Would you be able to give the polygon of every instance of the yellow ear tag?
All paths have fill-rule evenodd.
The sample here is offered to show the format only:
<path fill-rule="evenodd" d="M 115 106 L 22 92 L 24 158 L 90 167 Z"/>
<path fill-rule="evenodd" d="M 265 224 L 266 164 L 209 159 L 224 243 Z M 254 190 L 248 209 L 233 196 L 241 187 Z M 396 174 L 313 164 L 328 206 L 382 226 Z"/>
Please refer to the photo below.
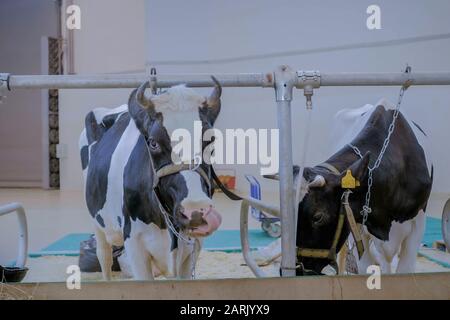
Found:
<path fill-rule="evenodd" d="M 345 189 L 353 189 L 360 185 L 359 181 L 356 180 L 353 176 L 351 170 L 348 169 L 346 172 L 345 176 L 342 178 L 341 183 L 341 187 Z"/>

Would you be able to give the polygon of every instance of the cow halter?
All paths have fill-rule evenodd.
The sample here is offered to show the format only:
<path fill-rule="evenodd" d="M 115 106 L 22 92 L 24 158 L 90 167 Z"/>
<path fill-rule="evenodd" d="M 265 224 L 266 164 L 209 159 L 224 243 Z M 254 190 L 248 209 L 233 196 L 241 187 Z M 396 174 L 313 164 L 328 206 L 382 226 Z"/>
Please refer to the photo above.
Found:
<path fill-rule="evenodd" d="M 332 264 L 336 265 L 337 250 L 337 246 L 343 230 L 345 219 L 346 219 L 355 241 L 359 257 L 362 257 L 364 250 L 362 239 L 352 210 L 349 203 L 349 197 L 352 192 L 351 190 L 359 186 L 358 182 L 352 175 L 351 171 L 347 170 L 346 175 L 342 178 L 341 185 L 344 190 L 341 197 L 341 205 L 337 224 L 330 249 L 307 248 L 297 247 L 297 259 L 303 257 L 312 258 L 327 259 L 331 260 Z M 324 168 L 337 175 L 341 174 L 337 168 L 328 163 L 323 163 L 315 167 Z M 306 270 L 301 262 L 297 265 L 303 272 L 310 273 L 314 273 L 310 270 Z"/>
<path fill-rule="evenodd" d="M 189 163 L 172 164 L 166 165 L 155 171 L 154 182 L 153 187 L 156 188 L 159 183 L 160 178 L 181 172 L 182 171 L 196 171 L 202 177 L 208 188 L 208 193 L 211 194 L 212 189 L 210 179 L 206 172 L 202 169 L 200 165 L 200 161 L 193 160 Z"/>

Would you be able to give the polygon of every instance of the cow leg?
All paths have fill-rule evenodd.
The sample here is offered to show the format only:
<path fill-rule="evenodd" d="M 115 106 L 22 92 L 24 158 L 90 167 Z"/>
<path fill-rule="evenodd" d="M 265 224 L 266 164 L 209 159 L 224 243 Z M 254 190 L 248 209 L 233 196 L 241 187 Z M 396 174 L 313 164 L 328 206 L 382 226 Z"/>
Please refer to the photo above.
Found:
<path fill-rule="evenodd" d="M 112 267 L 113 261 L 112 250 L 112 246 L 107 242 L 105 234 L 100 228 L 96 227 L 95 229 L 96 245 L 97 243 L 96 251 L 97 257 L 99 261 L 102 271 L 103 279 L 107 281 L 111 280 Z"/>
<path fill-rule="evenodd" d="M 358 268 L 358 274 L 366 274 L 369 266 L 375 265 L 380 267 L 382 273 L 391 273 L 390 268 L 390 264 L 386 260 L 381 249 L 377 248 L 376 241 L 378 240 L 368 232 L 366 228 L 365 228 L 362 235 L 363 245 L 365 249 L 363 255 L 357 264 Z M 354 254 L 357 255 L 357 253 Z"/>
<path fill-rule="evenodd" d="M 201 248 L 201 243 L 197 242 L 195 248 L 194 253 L 191 245 L 182 244 L 178 249 L 177 255 L 177 260 L 182 261 L 176 268 L 176 273 L 177 278 L 184 279 L 191 279 L 192 275 L 192 263 L 196 264 L 197 263 Z"/>
<path fill-rule="evenodd" d="M 389 241 L 383 241 L 378 239 L 373 236 L 371 236 L 373 239 L 373 248 L 371 253 L 375 260 L 377 265 L 379 265 L 383 274 L 392 274 L 392 262 L 395 256 L 398 252 L 400 247 L 401 241 L 401 237 L 398 235 L 397 237 L 393 237 L 391 232 Z"/>
<path fill-rule="evenodd" d="M 373 240 L 377 250 L 380 254 L 380 259 L 382 262 L 382 273 L 391 273 L 399 268 L 395 268 L 395 262 L 397 262 L 399 258 L 398 256 L 401 252 L 401 249 L 405 240 L 411 233 L 413 229 L 412 224 L 412 220 L 401 223 L 393 222 L 389 234 L 389 241 L 383 241 L 375 238 Z"/>
<path fill-rule="evenodd" d="M 411 232 L 407 235 L 402 244 L 397 269 L 397 273 L 411 273 L 415 272 L 417 253 L 420 247 L 421 241 L 425 230 L 426 218 L 425 212 L 422 209 L 415 218 L 411 222 Z"/>
<path fill-rule="evenodd" d="M 154 280 L 153 275 L 150 256 L 145 247 L 138 237 L 133 237 L 133 236 L 125 240 L 124 246 L 127 253 L 128 261 L 131 267 L 132 272 L 134 280 Z"/>
<path fill-rule="evenodd" d="M 195 266 L 199 255 L 198 253 L 200 252 L 196 252 L 194 255 L 194 257 L 192 254 L 187 257 L 183 262 L 179 269 L 178 274 L 178 278 L 183 279 L 191 279 L 192 275 L 192 259 L 194 259 Z"/>

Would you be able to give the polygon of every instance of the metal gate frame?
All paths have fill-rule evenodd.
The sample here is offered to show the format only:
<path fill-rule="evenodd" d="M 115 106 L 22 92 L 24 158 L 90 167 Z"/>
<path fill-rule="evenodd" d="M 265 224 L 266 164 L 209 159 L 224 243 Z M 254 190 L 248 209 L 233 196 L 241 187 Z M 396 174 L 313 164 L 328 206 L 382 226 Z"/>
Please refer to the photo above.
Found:
<path fill-rule="evenodd" d="M 317 71 L 295 71 L 288 66 L 284 65 L 277 68 L 274 72 L 264 73 L 214 74 L 223 87 L 253 87 L 274 88 L 277 108 L 279 136 L 280 204 L 280 214 L 282 230 L 282 257 L 281 266 L 282 276 L 295 276 L 296 253 L 295 248 L 295 234 L 296 228 L 295 221 L 292 167 L 293 163 L 292 156 L 291 105 L 293 88 L 302 89 L 306 98 L 307 106 L 311 106 L 311 98 L 313 94 L 313 90 L 323 86 L 403 86 L 407 81 L 412 85 L 450 85 L 450 72 L 416 73 L 334 73 L 322 74 Z M 74 75 L 12 75 L 0 72 L 0 97 L 8 91 L 24 88 L 59 89 L 94 88 L 136 88 L 143 82 L 150 79 L 150 75 L 142 74 L 132 74 Z M 164 88 L 183 83 L 190 87 L 211 87 L 215 86 L 209 74 L 186 74 L 182 75 L 158 75 L 154 85 L 158 88 Z"/>

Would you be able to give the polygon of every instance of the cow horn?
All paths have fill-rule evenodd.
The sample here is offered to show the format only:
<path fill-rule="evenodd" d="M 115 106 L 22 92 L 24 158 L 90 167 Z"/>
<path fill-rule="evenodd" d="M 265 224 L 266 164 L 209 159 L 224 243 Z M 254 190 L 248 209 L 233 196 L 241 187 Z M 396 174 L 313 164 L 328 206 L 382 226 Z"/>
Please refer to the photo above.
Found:
<path fill-rule="evenodd" d="M 326 184 L 324 177 L 320 175 L 316 175 L 313 181 L 312 181 L 308 183 L 308 187 L 321 187 L 325 186 L 325 182 Z"/>
<path fill-rule="evenodd" d="M 222 88 L 218 80 L 213 76 L 211 76 L 211 78 L 215 84 L 215 86 L 212 92 L 208 98 L 207 101 L 209 107 L 215 107 L 220 106 L 220 99 L 222 92 Z"/>
<path fill-rule="evenodd" d="M 146 81 L 140 85 L 137 90 L 136 95 L 138 103 L 144 108 L 147 109 L 154 109 L 154 105 L 151 99 L 147 98 L 145 95 L 145 91 L 146 89 L 149 85 L 149 81 Z"/>

